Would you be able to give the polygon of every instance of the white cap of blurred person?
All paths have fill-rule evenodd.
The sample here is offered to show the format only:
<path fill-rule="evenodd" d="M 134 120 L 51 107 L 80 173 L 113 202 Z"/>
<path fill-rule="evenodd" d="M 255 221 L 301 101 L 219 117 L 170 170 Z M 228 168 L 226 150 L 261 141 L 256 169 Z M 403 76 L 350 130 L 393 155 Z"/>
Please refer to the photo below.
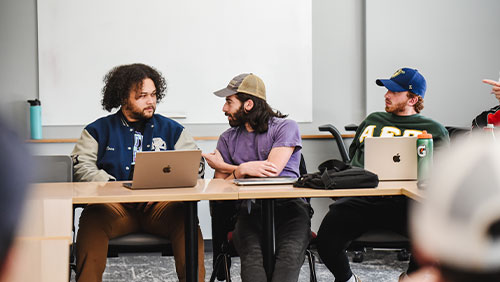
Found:
<path fill-rule="evenodd" d="M 419 262 L 433 262 L 434 266 L 413 275 L 403 281 L 425 281 L 458 282 L 470 281 L 479 282 L 500 281 L 500 162 L 500 144 L 491 140 L 485 140 L 483 135 L 463 140 L 450 149 L 437 160 L 433 176 L 423 202 L 412 206 L 410 217 L 412 237 L 417 260 L 425 260 Z"/>

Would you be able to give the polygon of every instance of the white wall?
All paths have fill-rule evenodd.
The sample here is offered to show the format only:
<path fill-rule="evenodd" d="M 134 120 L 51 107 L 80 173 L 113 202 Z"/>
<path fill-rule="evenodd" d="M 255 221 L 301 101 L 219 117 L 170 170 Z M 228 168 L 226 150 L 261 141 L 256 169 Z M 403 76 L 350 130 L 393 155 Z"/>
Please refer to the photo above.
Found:
<path fill-rule="evenodd" d="M 384 110 L 384 103 L 380 96 L 387 91 L 374 83 L 377 78 L 388 78 L 400 67 L 410 67 L 417 68 L 427 80 L 427 90 L 425 98 L 425 107 L 422 113 L 446 125 L 470 126 L 472 118 L 482 111 L 498 103 L 494 96 L 490 95 L 491 87 L 481 82 L 485 78 L 498 80 L 500 68 L 500 38 L 499 34 L 500 20 L 498 13 L 500 9 L 500 0 L 461 1 L 451 0 L 418 0 L 379 0 L 375 1 L 367 1 L 367 112 Z"/>

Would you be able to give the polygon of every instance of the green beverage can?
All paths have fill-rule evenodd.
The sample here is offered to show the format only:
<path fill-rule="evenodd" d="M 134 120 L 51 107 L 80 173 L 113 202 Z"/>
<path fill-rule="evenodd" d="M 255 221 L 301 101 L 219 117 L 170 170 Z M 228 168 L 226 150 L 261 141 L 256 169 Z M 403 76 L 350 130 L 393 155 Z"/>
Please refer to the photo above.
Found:
<path fill-rule="evenodd" d="M 419 188 L 423 188 L 426 184 L 432 169 L 433 163 L 433 142 L 432 135 L 427 133 L 424 129 L 423 133 L 417 136 L 417 157 L 418 161 L 417 168 L 417 174 L 418 184 Z"/>

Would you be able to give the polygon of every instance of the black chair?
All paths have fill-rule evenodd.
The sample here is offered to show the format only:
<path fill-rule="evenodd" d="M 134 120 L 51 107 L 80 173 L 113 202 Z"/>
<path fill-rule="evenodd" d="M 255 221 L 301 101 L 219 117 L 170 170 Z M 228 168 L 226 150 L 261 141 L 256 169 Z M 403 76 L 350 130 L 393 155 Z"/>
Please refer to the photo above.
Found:
<path fill-rule="evenodd" d="M 379 230 L 373 230 L 369 231 L 352 241 L 347 250 L 354 251 L 353 262 L 362 262 L 367 249 L 379 248 L 382 249 L 397 249 L 397 260 L 404 261 L 408 260 L 410 255 L 408 251 L 410 247 L 409 239 L 407 237 L 395 232 L 388 230 L 381 229 Z M 330 124 L 319 126 L 319 130 L 330 132 L 333 136 L 336 142 L 337 147 L 340 153 L 342 160 L 347 163 L 350 162 L 346 147 L 341 134 L 336 127 Z M 357 125 L 351 124 L 345 127 L 347 131 L 357 131 Z"/>
<path fill-rule="evenodd" d="M 120 253 L 161 253 L 162 256 L 172 256 L 173 254 L 171 242 L 166 238 L 152 234 L 146 233 L 142 233 L 138 232 L 129 234 L 119 237 L 111 239 L 108 244 L 108 257 L 118 257 Z M 205 161 L 202 156 L 200 163 L 200 171 L 204 171 L 198 178 L 204 178 L 204 172 Z"/>
<path fill-rule="evenodd" d="M 212 217 L 212 230 L 213 262 L 213 271 L 209 282 L 214 282 L 214 280 L 231 282 L 230 274 L 231 257 L 236 257 L 238 255 L 232 242 L 232 231 L 235 227 L 237 209 L 236 205 L 237 201 L 210 201 L 210 210 Z M 315 282 L 317 281 L 315 269 L 315 257 L 312 249 L 315 245 L 316 234 L 312 232 L 312 239 L 306 251 L 306 257 L 309 264 L 310 274 L 310 281 Z M 307 174 L 306 164 L 303 155 L 301 155 L 299 170 L 301 175 Z"/>
<path fill-rule="evenodd" d="M 463 127 L 449 126 L 445 126 L 448 132 L 450 137 L 450 141 L 452 142 L 460 138 L 465 136 L 471 132 L 471 128 L 469 127 Z"/>
<path fill-rule="evenodd" d="M 147 233 L 133 233 L 118 237 L 110 240 L 108 244 L 108 257 L 117 257 L 121 254 L 128 253 L 159 253 L 163 256 L 172 256 L 173 254 L 171 243 L 167 238 L 162 237 L 155 235 Z"/>

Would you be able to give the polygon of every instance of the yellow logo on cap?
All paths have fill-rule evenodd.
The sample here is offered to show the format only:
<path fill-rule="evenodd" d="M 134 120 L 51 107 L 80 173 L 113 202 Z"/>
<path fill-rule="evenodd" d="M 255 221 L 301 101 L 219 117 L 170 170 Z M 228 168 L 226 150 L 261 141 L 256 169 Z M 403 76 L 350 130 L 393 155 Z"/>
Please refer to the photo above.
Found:
<path fill-rule="evenodd" d="M 396 71 L 391 78 L 397 77 L 398 75 L 406 73 L 405 72 L 405 71 L 401 69 L 400 69 Z"/>

